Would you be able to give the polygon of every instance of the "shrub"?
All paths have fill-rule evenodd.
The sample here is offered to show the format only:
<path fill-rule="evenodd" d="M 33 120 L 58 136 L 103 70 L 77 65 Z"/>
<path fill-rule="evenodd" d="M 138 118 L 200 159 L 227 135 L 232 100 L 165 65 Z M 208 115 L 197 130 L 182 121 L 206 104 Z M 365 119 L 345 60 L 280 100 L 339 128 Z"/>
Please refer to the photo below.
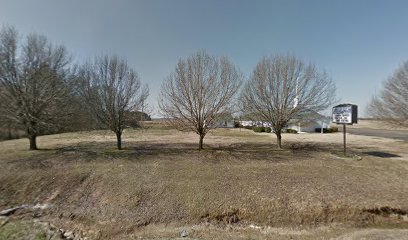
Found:
<path fill-rule="evenodd" d="M 322 129 L 320 128 L 315 128 L 315 132 L 320 133 Z M 327 128 L 323 128 L 323 133 L 327 133 Z"/>
<path fill-rule="evenodd" d="M 265 132 L 267 133 L 271 133 L 272 129 L 269 127 L 265 127 Z"/>
<path fill-rule="evenodd" d="M 329 132 L 338 132 L 338 127 L 331 127 L 327 130 L 329 130 Z"/>
<path fill-rule="evenodd" d="M 297 134 L 298 133 L 297 130 L 291 129 L 285 129 L 287 130 L 284 132 L 289 133 Z"/>
<path fill-rule="evenodd" d="M 252 128 L 254 132 L 265 132 L 265 128 L 261 126 L 262 127 L 255 126 Z"/>
<path fill-rule="evenodd" d="M 241 128 L 242 126 L 239 122 L 235 121 L 234 124 L 234 128 Z"/>
<path fill-rule="evenodd" d="M 328 128 L 323 128 L 323 133 L 329 133 L 338 132 L 338 127 L 332 127 Z M 321 132 L 321 128 L 315 128 L 315 132 L 321 133 L 319 132 Z"/>

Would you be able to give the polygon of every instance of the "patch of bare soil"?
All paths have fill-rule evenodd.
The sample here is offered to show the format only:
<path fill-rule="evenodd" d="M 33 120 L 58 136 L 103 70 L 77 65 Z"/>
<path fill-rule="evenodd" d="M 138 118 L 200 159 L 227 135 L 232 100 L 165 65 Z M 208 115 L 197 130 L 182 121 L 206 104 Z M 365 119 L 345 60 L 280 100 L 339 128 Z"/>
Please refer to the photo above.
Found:
<path fill-rule="evenodd" d="M 47 204 L 51 206 L 37 214 L 40 220 L 92 239 L 150 238 L 154 239 L 178 237 L 184 226 L 189 226 L 189 237 L 200 239 L 247 239 L 251 236 L 261 239 L 279 236 L 307 239 L 302 236 L 319 236 L 340 237 L 348 231 L 337 227 L 327 233 L 316 229 L 343 224 L 351 231 L 355 227 L 407 227 L 408 166 L 407 142 L 352 135 L 348 135 L 349 151 L 363 157 L 360 161 L 337 158 L 330 153 L 342 148 L 341 134 L 283 134 L 284 150 L 276 150 L 274 134 L 256 133 L 248 130 L 230 129 L 217 129 L 205 138 L 205 150 L 196 151 L 198 139 L 197 135 L 164 128 L 151 128 L 146 130 L 127 130 L 124 134 L 124 151 L 115 150 L 115 136 L 106 131 L 71 133 L 39 137 L 39 145 L 44 150 L 26 151 L 27 143 L 25 139 L 0 142 L 0 210 L 22 205 Z M 276 233 L 274 229 L 293 229 L 308 231 L 301 235 Z M 387 152 L 394 155 L 386 158 L 365 153 L 375 151 Z M 17 213 L 12 217 L 32 218 L 32 213 Z"/>

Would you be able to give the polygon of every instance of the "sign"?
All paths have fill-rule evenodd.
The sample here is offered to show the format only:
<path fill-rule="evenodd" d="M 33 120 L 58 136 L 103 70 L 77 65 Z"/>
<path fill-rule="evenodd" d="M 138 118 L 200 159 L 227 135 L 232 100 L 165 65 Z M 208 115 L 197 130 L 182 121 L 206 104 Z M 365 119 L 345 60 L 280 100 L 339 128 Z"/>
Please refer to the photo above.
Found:
<path fill-rule="evenodd" d="M 357 123 L 357 105 L 349 104 L 339 104 L 341 105 L 334 106 L 332 110 L 332 121 L 335 123 L 344 125 L 343 126 L 343 154 L 346 155 L 346 125 L 352 125 L 353 123 Z"/>
<path fill-rule="evenodd" d="M 339 124 L 345 124 L 352 125 L 353 123 L 357 123 L 357 105 L 349 104 L 342 104 L 334 107 L 333 106 L 332 115 L 332 122 Z"/>

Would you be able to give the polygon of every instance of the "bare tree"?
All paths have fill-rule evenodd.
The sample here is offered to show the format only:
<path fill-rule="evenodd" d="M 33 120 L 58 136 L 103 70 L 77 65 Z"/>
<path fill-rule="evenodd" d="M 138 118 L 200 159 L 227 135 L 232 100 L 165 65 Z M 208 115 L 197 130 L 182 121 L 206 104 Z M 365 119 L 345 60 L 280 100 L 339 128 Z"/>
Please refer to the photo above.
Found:
<path fill-rule="evenodd" d="M 404 125 L 408 125 L 408 60 L 398 68 L 391 77 L 390 77 L 384 82 L 383 86 L 383 90 L 377 95 L 373 97 L 368 107 L 368 112 L 371 116 L 396 124 Z"/>
<path fill-rule="evenodd" d="M 335 85 L 325 72 L 320 72 L 316 66 L 312 64 L 305 64 L 294 56 L 284 56 L 278 55 L 273 57 L 265 57 L 258 63 L 249 80 L 245 85 L 242 91 L 241 96 L 243 111 L 248 114 L 259 117 L 258 121 L 265 121 L 270 122 L 277 137 L 277 144 L 279 149 L 282 147 L 281 142 L 282 137 L 281 132 L 290 119 L 297 117 L 302 113 L 311 112 L 318 112 L 328 108 L 335 100 Z"/>
<path fill-rule="evenodd" d="M 122 150 L 122 134 L 125 127 L 125 113 L 132 111 L 139 110 L 149 95 L 149 90 L 146 84 L 143 87 L 137 73 L 127 64 L 126 60 L 120 59 L 116 56 L 105 56 L 96 58 L 94 62 L 85 64 L 80 71 L 80 90 L 90 109 L 101 123 L 115 133 L 117 138 L 117 148 Z"/>
<path fill-rule="evenodd" d="M 0 33 L 0 84 L 3 90 L 0 95 L 0 110 L 2 115 L 10 121 L 18 125 L 25 130 L 30 142 L 30 150 L 37 150 L 36 137 L 46 131 L 57 128 L 61 120 L 69 115 L 68 109 L 66 108 L 70 85 L 68 83 L 70 79 L 69 70 L 68 66 L 71 60 L 64 46 L 55 45 L 49 42 L 45 36 L 34 34 L 29 34 L 18 52 L 18 35 L 16 30 L 12 27 L 4 27 Z"/>
<path fill-rule="evenodd" d="M 203 140 L 210 129 L 217 115 L 227 112 L 231 107 L 233 99 L 237 92 L 242 81 L 242 75 L 234 65 L 226 57 L 218 58 L 209 56 L 206 52 L 201 51 L 184 60 L 179 60 L 174 72 L 163 82 L 161 90 L 159 105 L 160 110 L 163 116 L 167 118 L 173 126 L 180 130 L 184 130 L 193 131 L 199 135 L 199 150 L 203 149 Z"/>

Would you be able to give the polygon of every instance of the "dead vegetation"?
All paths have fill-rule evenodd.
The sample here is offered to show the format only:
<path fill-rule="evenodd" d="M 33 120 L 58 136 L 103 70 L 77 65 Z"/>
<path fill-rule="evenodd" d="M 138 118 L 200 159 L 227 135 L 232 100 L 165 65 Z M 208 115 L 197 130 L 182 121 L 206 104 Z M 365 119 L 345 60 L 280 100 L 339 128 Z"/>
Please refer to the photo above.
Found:
<path fill-rule="evenodd" d="M 103 131 L 71 133 L 39 137 L 38 141 L 46 148 L 35 152 L 25 150 L 24 139 L 0 142 L 0 210 L 26 204 L 49 204 L 49 208 L 40 212 L 40 219 L 51 222 L 57 226 L 82 232 L 90 238 L 101 239 L 137 236 L 154 225 L 173 224 L 175 228 L 186 225 L 233 226 L 244 228 L 251 224 L 274 227 L 317 227 L 332 224 L 347 224 L 351 226 L 407 226 L 408 164 L 406 142 L 350 135 L 348 138 L 351 150 L 363 157 L 360 161 L 336 158 L 330 152 L 341 147 L 341 136 L 337 134 L 301 134 L 285 136 L 287 149 L 278 150 L 270 146 L 273 139 L 270 134 L 261 134 L 246 130 L 232 129 L 219 129 L 210 134 L 202 152 L 196 151 L 196 136 L 191 133 L 184 133 L 171 129 L 151 126 L 143 130 L 126 130 L 124 134 L 127 140 L 122 151 L 115 150 L 115 136 Z M 378 150 L 392 153 L 400 157 L 382 158 L 363 153 Z M 24 219 L 32 218 L 33 212 L 11 216 Z M 201 230 L 190 236 L 205 238 Z M 146 238 L 160 236 L 152 232 Z"/>

